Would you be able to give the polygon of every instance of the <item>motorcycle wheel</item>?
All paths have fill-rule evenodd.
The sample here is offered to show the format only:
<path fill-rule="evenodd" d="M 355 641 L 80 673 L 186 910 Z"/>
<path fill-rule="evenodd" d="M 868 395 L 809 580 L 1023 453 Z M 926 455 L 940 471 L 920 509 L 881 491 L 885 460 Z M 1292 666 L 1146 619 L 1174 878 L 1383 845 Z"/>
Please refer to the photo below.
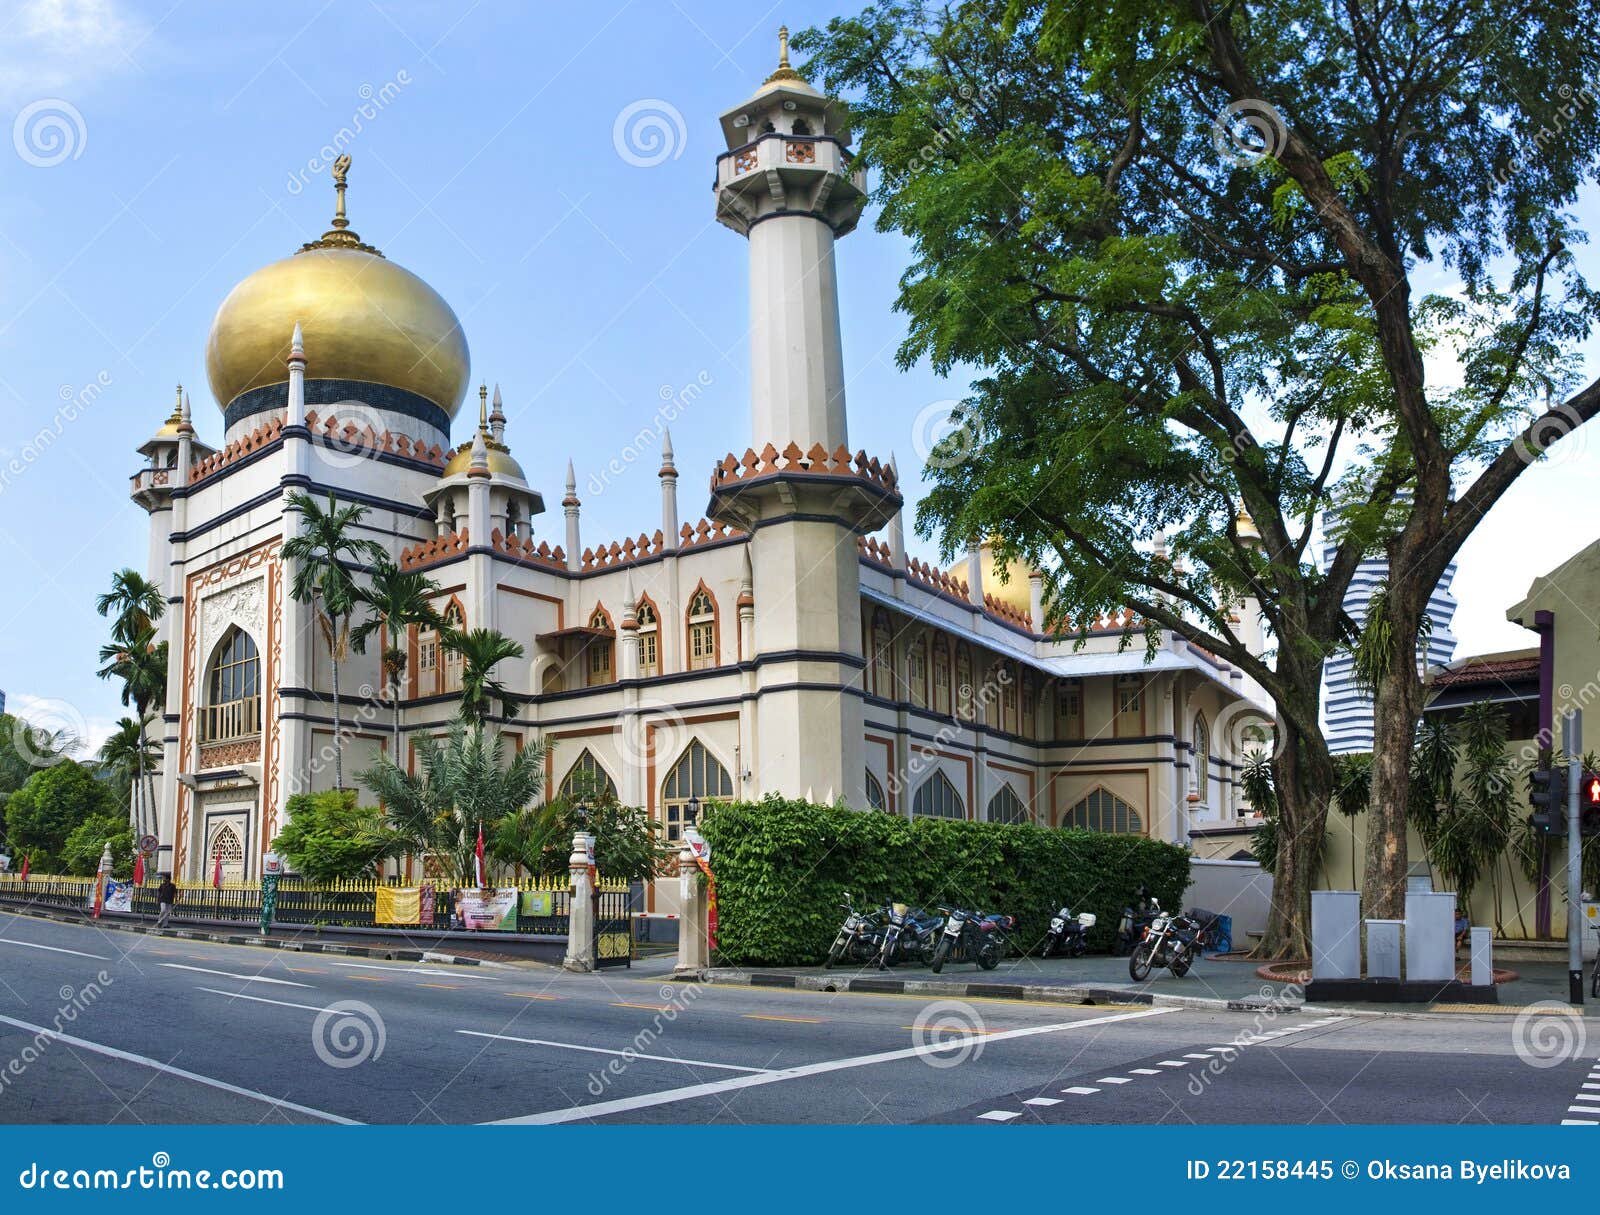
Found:
<path fill-rule="evenodd" d="M 1075 957 L 1081 957 L 1085 955 L 1087 950 L 1087 945 L 1086 938 L 1080 935 L 1074 939 L 1070 952 L 1070 956 Z"/>
<path fill-rule="evenodd" d="M 998 944 L 992 941 L 986 941 L 980 948 L 976 961 L 980 968 L 986 971 L 996 969 L 1001 959 L 1002 951 Z"/>
<path fill-rule="evenodd" d="M 1056 943 L 1056 937 L 1053 935 L 1047 935 L 1040 957 L 1046 959 L 1052 956 Z"/>
<path fill-rule="evenodd" d="M 1193 955 L 1185 948 L 1179 951 L 1172 961 L 1170 969 L 1174 976 L 1180 978 L 1184 977 L 1192 967 Z"/>
<path fill-rule="evenodd" d="M 845 947 L 845 941 L 837 938 L 831 947 L 824 963 L 824 969 L 832 969 L 843 955 Z"/>
<path fill-rule="evenodd" d="M 932 972 L 936 974 L 940 973 L 950 953 L 949 938 L 942 935 L 940 940 L 935 948 L 930 965 Z"/>
<path fill-rule="evenodd" d="M 925 941 L 920 944 L 918 952 L 918 960 L 924 965 L 931 965 L 936 954 L 937 947 L 935 943 L 930 941 Z"/>
<path fill-rule="evenodd" d="M 1150 946 L 1144 942 L 1135 947 L 1129 958 L 1129 971 L 1131 979 L 1141 982 L 1148 978 L 1151 972 L 1152 964 L 1152 951 Z"/>

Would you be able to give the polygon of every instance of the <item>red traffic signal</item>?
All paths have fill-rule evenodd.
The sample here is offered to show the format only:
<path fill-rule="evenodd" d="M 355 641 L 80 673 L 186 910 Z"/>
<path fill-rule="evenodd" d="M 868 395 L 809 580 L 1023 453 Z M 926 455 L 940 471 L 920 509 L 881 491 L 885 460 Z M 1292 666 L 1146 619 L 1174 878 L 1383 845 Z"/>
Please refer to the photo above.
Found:
<path fill-rule="evenodd" d="M 1600 774 L 1592 772 L 1585 772 L 1583 776 L 1583 796 L 1584 804 L 1590 807 L 1600 807 Z"/>

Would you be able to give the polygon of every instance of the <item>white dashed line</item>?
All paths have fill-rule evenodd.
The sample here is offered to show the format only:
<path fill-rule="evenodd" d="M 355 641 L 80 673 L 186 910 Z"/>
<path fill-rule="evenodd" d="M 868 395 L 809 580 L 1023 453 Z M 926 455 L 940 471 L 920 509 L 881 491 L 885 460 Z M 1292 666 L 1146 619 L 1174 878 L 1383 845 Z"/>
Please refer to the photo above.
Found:
<path fill-rule="evenodd" d="M 1097 1088 L 1084 1086 L 1074 1086 L 1061 1090 L 1063 1093 L 1077 1095 L 1087 1095 L 1097 1093 L 1101 1090 Z"/>
<path fill-rule="evenodd" d="M 1174 1068 L 1187 1067 L 1187 1062 L 1183 1060 L 1164 1060 L 1159 1062 L 1159 1067 Z"/>
<path fill-rule="evenodd" d="M 1100 1078 L 1095 1083 L 1110 1085 L 1121 1085 L 1133 1082 L 1129 1078 L 1125 1077 L 1109 1076 Z"/>
<path fill-rule="evenodd" d="M 1021 1111 L 1012 1111 L 994 1110 L 979 1115 L 979 1119 L 1001 1122 L 1006 1122 L 1021 1116 Z"/>
<path fill-rule="evenodd" d="M 1062 1103 L 1059 1098 L 1039 1097 L 1025 1099 L 1024 1104 L 1032 1106 L 1051 1106 Z"/>
<path fill-rule="evenodd" d="M 1600 1125 L 1600 1122 L 1590 1119 L 1562 1119 L 1560 1125 Z"/>
<path fill-rule="evenodd" d="M 1159 1069 L 1143 1068 L 1138 1068 L 1134 1069 L 1130 1069 L 1134 1074 L 1141 1075 L 1157 1075 L 1161 1074 Z"/>
<path fill-rule="evenodd" d="M 1185 1059 L 1196 1060 L 1209 1060 L 1209 1054 L 1203 1053 L 1191 1053 L 1184 1056 Z"/>

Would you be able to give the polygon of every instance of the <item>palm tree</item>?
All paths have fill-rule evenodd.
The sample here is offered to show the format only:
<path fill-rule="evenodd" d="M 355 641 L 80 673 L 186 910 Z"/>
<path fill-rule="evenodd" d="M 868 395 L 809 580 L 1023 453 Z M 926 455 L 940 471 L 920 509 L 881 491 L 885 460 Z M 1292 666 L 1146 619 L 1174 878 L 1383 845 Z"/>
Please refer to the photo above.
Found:
<path fill-rule="evenodd" d="M 113 634 L 116 639 L 127 640 L 155 624 L 163 614 L 165 605 L 160 587 L 131 568 L 124 568 L 113 573 L 111 589 L 96 598 L 96 610 L 103 618 L 114 611 Z"/>
<path fill-rule="evenodd" d="M 144 816 L 141 811 L 142 797 L 141 779 L 147 765 L 153 764 L 156 757 L 154 748 L 145 738 L 145 721 L 124 717 L 118 721 L 116 729 L 103 743 L 99 753 L 99 763 L 107 771 L 113 774 L 129 788 L 132 821 L 142 824 Z"/>
<path fill-rule="evenodd" d="M 336 787 L 342 789 L 342 730 L 338 668 L 348 645 L 351 618 L 360 603 L 354 577 L 356 567 L 363 562 L 376 562 L 387 555 L 377 542 L 354 535 L 368 509 L 357 505 L 339 507 L 332 492 L 325 511 L 311 495 L 296 490 L 286 501 L 287 508 L 301 514 L 299 533 L 283 544 L 280 557 L 293 568 L 289 594 L 298 602 L 311 604 L 329 650 L 332 684 Z"/>
<path fill-rule="evenodd" d="M 494 677 L 494 668 L 502 661 L 522 658 L 525 654 L 524 646 L 493 629 L 477 628 L 465 633 L 450 631 L 442 637 L 442 647 L 462 656 L 460 710 L 463 721 L 484 724 L 494 704 L 498 699 L 501 716 L 514 718 L 524 697 L 512 692 L 502 681 Z"/>
<path fill-rule="evenodd" d="M 136 709 L 141 741 L 151 716 L 151 706 L 165 701 L 168 672 L 168 642 L 155 642 L 155 627 L 147 623 L 129 638 L 117 638 L 100 649 L 99 658 L 102 665 L 97 673 L 102 679 L 117 678 L 122 679 L 121 703 Z M 153 798 L 148 779 L 151 764 L 145 760 L 145 750 L 142 745 L 138 752 L 137 778 L 141 789 L 140 807 L 148 807 Z M 135 814 L 135 826 L 140 835 L 153 831 L 157 824 L 153 812 L 147 823 L 142 809 Z M 130 626 L 138 620 L 137 615 L 128 617 Z M 114 632 L 123 624 L 120 617 Z"/>
<path fill-rule="evenodd" d="M 403 572 L 385 557 L 376 564 L 370 575 L 370 586 L 356 593 L 374 614 L 351 631 L 350 641 L 356 652 L 365 654 L 367 641 L 381 630 L 384 642 L 381 664 L 385 680 L 389 687 L 393 712 L 393 754 L 398 756 L 400 744 L 400 684 L 408 660 L 403 640 L 407 628 L 412 625 L 440 629 L 444 623 L 430 600 L 440 592 L 437 584 L 419 572 Z"/>
<path fill-rule="evenodd" d="M 358 779 L 380 800 L 394 829 L 405 837 L 405 850 L 413 854 L 434 856 L 444 863 L 447 879 L 457 887 L 473 885 L 475 843 L 480 826 L 489 837 L 509 838 L 533 832 L 534 821 L 521 822 L 524 816 L 539 814 L 530 808 L 543 790 L 545 745 L 532 741 L 506 759 L 504 737 L 489 733 L 482 723 L 455 722 L 443 744 L 425 737 L 417 741 L 418 773 L 409 773 L 387 755 L 377 756 L 374 766 L 358 774 Z"/>
<path fill-rule="evenodd" d="M 1372 774 L 1372 757 L 1370 751 L 1335 756 L 1335 805 L 1348 821 L 1351 837 L 1351 889 L 1358 889 L 1356 864 L 1358 850 L 1356 845 L 1354 822 L 1356 816 L 1369 808 Z"/>

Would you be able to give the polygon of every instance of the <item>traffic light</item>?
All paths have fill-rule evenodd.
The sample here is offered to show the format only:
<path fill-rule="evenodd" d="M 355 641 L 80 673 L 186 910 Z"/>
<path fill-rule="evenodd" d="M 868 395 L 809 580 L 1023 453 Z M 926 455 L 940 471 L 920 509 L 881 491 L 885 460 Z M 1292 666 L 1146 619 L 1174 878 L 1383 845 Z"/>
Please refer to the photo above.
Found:
<path fill-rule="evenodd" d="M 1585 771 L 1582 775 L 1579 802 L 1581 834 L 1587 836 L 1600 834 L 1600 773 Z"/>
<path fill-rule="evenodd" d="M 1530 789 L 1529 800 L 1534 809 L 1528 820 L 1530 827 L 1535 831 L 1553 835 L 1565 835 L 1567 828 L 1567 805 L 1568 771 L 1565 766 L 1537 769 L 1530 774 Z"/>

